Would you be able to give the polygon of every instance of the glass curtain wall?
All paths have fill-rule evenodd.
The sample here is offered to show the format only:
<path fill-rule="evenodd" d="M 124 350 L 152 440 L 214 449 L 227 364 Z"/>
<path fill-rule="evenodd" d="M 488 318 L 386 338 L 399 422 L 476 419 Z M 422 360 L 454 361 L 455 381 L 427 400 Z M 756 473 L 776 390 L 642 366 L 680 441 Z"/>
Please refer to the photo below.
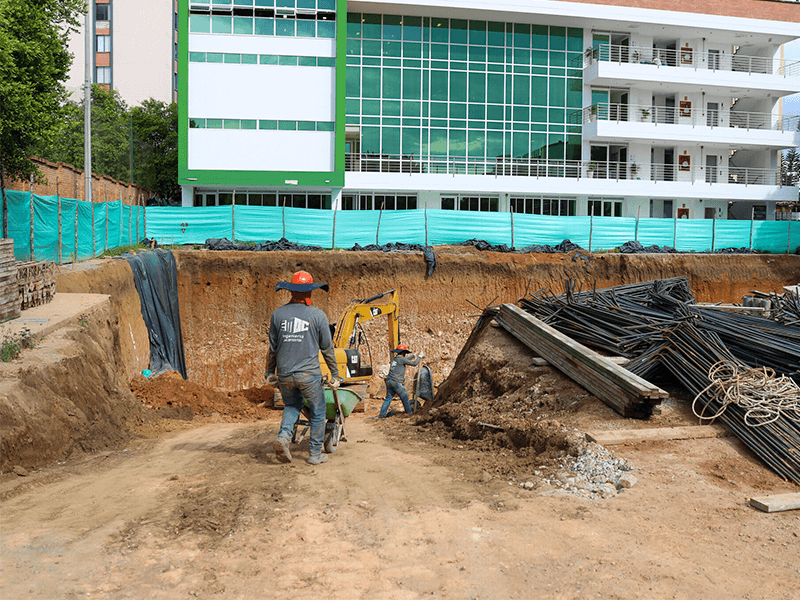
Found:
<path fill-rule="evenodd" d="M 355 13 L 347 15 L 346 124 L 360 127 L 360 157 L 351 163 L 358 169 L 382 171 L 496 173 L 499 165 L 522 164 L 526 169 L 503 174 L 542 175 L 530 172 L 530 164 L 581 159 L 581 124 L 575 113 L 582 107 L 582 61 L 583 30 L 578 28 L 451 19 Z"/>

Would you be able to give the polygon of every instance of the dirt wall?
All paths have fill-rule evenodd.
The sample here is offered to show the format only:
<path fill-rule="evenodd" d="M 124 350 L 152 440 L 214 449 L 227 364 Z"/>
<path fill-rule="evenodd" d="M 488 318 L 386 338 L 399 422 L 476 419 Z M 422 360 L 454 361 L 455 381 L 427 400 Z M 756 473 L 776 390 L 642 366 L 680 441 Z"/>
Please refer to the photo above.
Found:
<path fill-rule="evenodd" d="M 130 266 L 125 260 L 107 259 L 98 259 L 74 265 L 59 267 L 56 276 L 56 293 L 94 293 L 110 295 L 119 333 L 119 342 L 123 372 L 129 380 L 149 367 L 150 355 L 148 332 L 141 313 L 141 305 Z"/>
<path fill-rule="evenodd" d="M 288 279 L 298 268 L 308 270 L 316 280 L 331 283 L 331 293 L 314 292 L 314 303 L 334 321 L 352 300 L 396 288 L 400 294 L 401 337 L 413 350 L 425 350 L 433 372 L 446 377 L 480 310 L 476 309 L 492 303 L 515 302 L 529 290 L 550 287 L 561 291 L 567 279 L 573 278 L 586 288 L 599 287 L 685 275 L 690 281 L 699 301 L 735 302 L 752 290 L 779 291 L 783 285 L 800 280 L 800 257 L 771 255 L 643 255 L 597 254 L 587 260 L 571 255 L 517 255 L 486 252 L 457 247 L 436 249 L 437 267 L 434 274 L 428 278 L 422 253 L 349 252 L 345 251 L 260 253 L 181 250 L 175 252 L 188 378 L 209 387 L 229 391 L 263 384 L 267 347 L 267 321 L 272 311 L 288 300 L 288 292 L 273 292 L 276 281 Z M 378 365 L 386 353 L 384 324 L 373 322 L 370 334 Z"/>
<path fill-rule="evenodd" d="M 124 371 L 116 318 L 112 305 L 108 305 L 47 336 L 13 363 L 0 363 L 0 472 L 6 472 L 15 467 L 34 468 L 83 452 L 90 453 L 113 447 L 131 437 L 130 428 L 153 417 L 130 391 Z"/>

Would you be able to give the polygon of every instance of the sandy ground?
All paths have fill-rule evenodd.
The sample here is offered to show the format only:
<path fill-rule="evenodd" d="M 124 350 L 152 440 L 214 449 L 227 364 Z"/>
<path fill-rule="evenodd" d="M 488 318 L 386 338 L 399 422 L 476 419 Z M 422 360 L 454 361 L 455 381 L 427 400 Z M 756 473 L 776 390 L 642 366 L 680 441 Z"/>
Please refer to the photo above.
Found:
<path fill-rule="evenodd" d="M 642 444 L 617 448 L 616 455 L 628 460 L 639 483 L 610 499 L 592 500 L 543 489 L 528 491 L 518 486 L 526 478 L 512 451 L 487 452 L 478 442 L 451 439 L 443 428 L 404 417 L 376 420 L 370 410 L 347 419 L 348 439 L 324 466 L 306 465 L 307 448 L 298 447 L 291 465 L 279 464 L 265 445 L 276 435 L 279 412 L 255 423 L 206 423 L 165 420 L 160 437 L 136 441 L 124 449 L 77 459 L 1 482 L 0 576 L 4 598 L 88 599 L 145 598 L 368 598 L 373 599 L 640 598 L 795 600 L 800 586 L 800 516 L 796 511 L 769 515 L 746 506 L 748 496 L 796 489 L 777 480 L 731 438 Z"/>

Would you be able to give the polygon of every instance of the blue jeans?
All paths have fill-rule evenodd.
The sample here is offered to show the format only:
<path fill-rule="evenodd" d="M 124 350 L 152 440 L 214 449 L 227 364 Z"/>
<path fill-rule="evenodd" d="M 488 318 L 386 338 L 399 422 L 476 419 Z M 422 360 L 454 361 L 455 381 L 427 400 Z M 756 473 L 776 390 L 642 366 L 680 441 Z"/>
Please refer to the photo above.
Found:
<path fill-rule="evenodd" d="M 412 414 L 412 410 L 408 396 L 403 384 L 386 379 L 387 394 L 384 402 L 380 410 L 379 417 L 384 418 L 388 416 L 388 413 L 391 402 L 395 394 L 399 396 L 403 404 L 406 414 Z"/>
<path fill-rule="evenodd" d="M 326 426 L 326 406 L 321 376 L 302 372 L 298 372 L 285 376 L 278 376 L 281 395 L 285 406 L 283 413 L 278 437 L 290 440 L 294 426 L 300 418 L 304 397 L 308 402 L 310 414 L 310 428 L 309 451 L 310 455 L 321 454 Z"/>

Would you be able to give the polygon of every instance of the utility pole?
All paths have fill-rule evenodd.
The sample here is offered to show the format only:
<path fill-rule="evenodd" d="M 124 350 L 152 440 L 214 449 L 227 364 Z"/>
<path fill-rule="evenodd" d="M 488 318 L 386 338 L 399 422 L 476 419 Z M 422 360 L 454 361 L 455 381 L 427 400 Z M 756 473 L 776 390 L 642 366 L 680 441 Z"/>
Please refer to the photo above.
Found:
<path fill-rule="evenodd" d="M 92 203 L 92 171 L 91 148 L 91 100 L 93 61 L 94 35 L 92 24 L 93 23 L 94 1 L 90 0 L 87 4 L 87 12 L 85 18 L 85 69 L 84 92 L 84 166 L 85 188 L 84 200 Z"/>

